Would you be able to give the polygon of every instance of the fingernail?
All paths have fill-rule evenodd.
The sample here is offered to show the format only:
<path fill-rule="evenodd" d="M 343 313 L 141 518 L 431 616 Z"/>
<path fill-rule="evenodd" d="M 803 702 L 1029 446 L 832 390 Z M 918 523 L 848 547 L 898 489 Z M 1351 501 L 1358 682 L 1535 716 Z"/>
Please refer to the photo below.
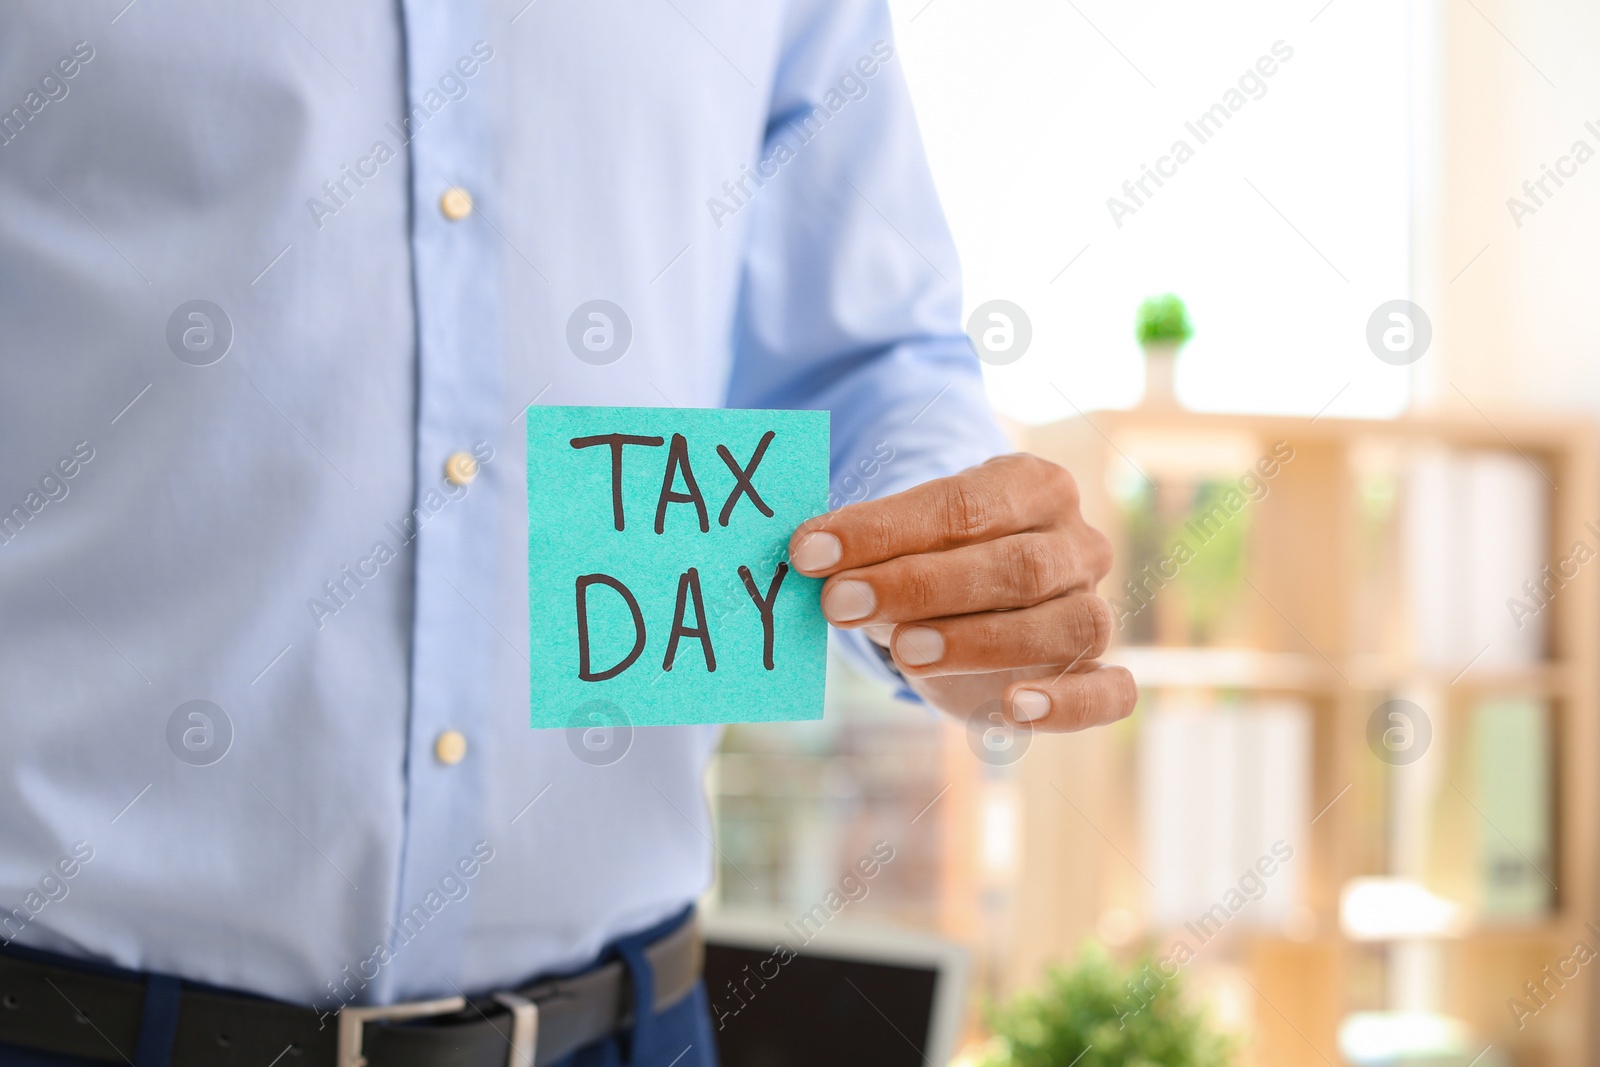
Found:
<path fill-rule="evenodd" d="M 901 631 L 895 643 L 895 651 L 900 661 L 909 666 L 925 666 L 936 662 L 942 658 L 944 653 L 944 642 L 941 634 L 938 630 L 927 627 L 911 627 Z"/>
<path fill-rule="evenodd" d="M 824 593 L 822 603 L 824 613 L 830 621 L 838 623 L 855 621 L 872 615 L 875 610 L 875 597 L 872 587 L 865 582 L 856 580 L 844 580 L 833 583 Z"/>
<path fill-rule="evenodd" d="M 1017 722 L 1030 722 L 1043 717 L 1050 711 L 1050 701 L 1048 695 L 1041 691 L 1029 689 L 1019 689 L 1012 697 L 1012 715 Z"/>
<path fill-rule="evenodd" d="M 833 534 L 824 532 L 813 532 L 802 537 L 790 555 L 791 562 L 799 571 L 811 573 L 825 570 L 837 564 L 842 556 L 842 547 L 838 538 Z"/>
<path fill-rule="evenodd" d="M 881 647 L 888 648 L 890 644 L 895 624 L 889 623 L 869 624 L 862 629 L 869 639 Z"/>

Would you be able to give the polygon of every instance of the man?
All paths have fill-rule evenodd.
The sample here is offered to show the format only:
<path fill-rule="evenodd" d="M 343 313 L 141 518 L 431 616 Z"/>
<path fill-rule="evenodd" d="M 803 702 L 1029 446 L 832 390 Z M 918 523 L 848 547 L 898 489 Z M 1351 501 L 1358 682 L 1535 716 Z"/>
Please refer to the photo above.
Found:
<path fill-rule="evenodd" d="M 960 322 L 956 262 L 928 175 L 881 0 L 729 5 L 548 0 L 210 4 L 195 0 L 109 0 L 80 5 L 28 3 L 0 10 L 0 322 L 0 669 L 8 737 L 0 756 L 1 1063 L 411 1063 L 714 1063 L 688 906 L 707 884 L 712 854 L 700 778 L 716 729 L 641 728 L 619 761 L 586 760 L 564 732 L 528 730 L 522 412 L 531 403 L 825 408 L 832 412 L 836 477 L 891 449 L 866 501 L 808 521 L 790 544 L 795 567 L 825 577 L 824 610 L 870 660 L 957 716 L 994 701 L 1041 729 L 1073 729 L 1126 715 L 1135 695 L 1127 672 L 1097 666 L 1110 618 L 1092 588 L 1108 567 L 1108 544 L 1080 519 L 1070 476 L 1033 457 L 1004 456 Z"/>

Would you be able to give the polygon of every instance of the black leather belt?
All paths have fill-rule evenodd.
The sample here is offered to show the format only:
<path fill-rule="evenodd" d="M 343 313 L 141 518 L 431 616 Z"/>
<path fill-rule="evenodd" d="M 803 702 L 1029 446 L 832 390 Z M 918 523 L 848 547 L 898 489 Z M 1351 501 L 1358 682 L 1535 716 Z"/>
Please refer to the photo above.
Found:
<path fill-rule="evenodd" d="M 171 1067 L 486 1067 L 543 1067 L 632 1024 L 634 988 L 625 963 L 618 958 L 571 977 L 546 980 L 502 993 L 364 1008 L 345 1007 L 336 1015 L 243 994 L 184 986 L 180 994 Z M 132 1062 L 144 1016 L 146 980 L 0 954 L 0 1043 L 103 1062 Z M 653 973 L 654 1011 L 663 1011 L 691 992 L 701 973 L 704 949 L 693 918 L 642 949 Z"/>

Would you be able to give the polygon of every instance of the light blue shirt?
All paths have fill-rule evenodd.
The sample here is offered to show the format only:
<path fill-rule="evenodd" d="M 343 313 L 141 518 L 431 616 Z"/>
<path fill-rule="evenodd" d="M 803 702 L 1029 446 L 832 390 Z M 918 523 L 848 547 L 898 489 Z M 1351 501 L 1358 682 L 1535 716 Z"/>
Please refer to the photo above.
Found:
<path fill-rule="evenodd" d="M 834 503 L 888 493 L 1003 451 L 961 323 L 957 262 L 929 177 L 882 0 L 768 3 L 377 0 L 223 5 L 192 0 L 35 2 L 0 7 L 0 705 L 0 938 L 330 1008 L 493 988 L 590 958 L 608 939 L 662 919 L 706 889 L 713 856 L 702 778 L 715 728 L 641 728 L 612 763 L 572 732 L 528 729 L 523 411 L 529 403 L 820 408 L 832 410 Z M 445 466 L 460 451 L 477 458 L 476 478 L 454 485 Z"/>

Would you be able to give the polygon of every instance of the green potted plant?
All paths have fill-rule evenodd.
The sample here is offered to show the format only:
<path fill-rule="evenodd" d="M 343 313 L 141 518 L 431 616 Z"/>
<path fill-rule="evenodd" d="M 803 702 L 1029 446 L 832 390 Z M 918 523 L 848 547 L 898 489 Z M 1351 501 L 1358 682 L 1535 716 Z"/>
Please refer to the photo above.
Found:
<path fill-rule="evenodd" d="M 1216 1030 L 1202 1011 L 1183 1002 L 1180 976 L 1169 962 L 1165 978 L 1158 962 L 1148 956 L 1135 960 L 1128 968 L 1120 968 L 1096 945 L 1087 945 L 1070 967 L 1053 968 L 1041 989 L 1020 994 L 1007 1005 L 991 1013 L 990 1025 L 995 1036 L 980 1063 L 981 1067 L 1232 1067 L 1238 1052 L 1235 1041 Z"/>
<path fill-rule="evenodd" d="M 1136 318 L 1136 338 L 1143 349 L 1146 361 L 1145 403 L 1154 406 L 1172 406 L 1176 404 L 1174 388 L 1175 363 L 1180 347 L 1193 336 L 1193 328 L 1183 301 L 1171 293 L 1149 297 L 1140 304 Z"/>

